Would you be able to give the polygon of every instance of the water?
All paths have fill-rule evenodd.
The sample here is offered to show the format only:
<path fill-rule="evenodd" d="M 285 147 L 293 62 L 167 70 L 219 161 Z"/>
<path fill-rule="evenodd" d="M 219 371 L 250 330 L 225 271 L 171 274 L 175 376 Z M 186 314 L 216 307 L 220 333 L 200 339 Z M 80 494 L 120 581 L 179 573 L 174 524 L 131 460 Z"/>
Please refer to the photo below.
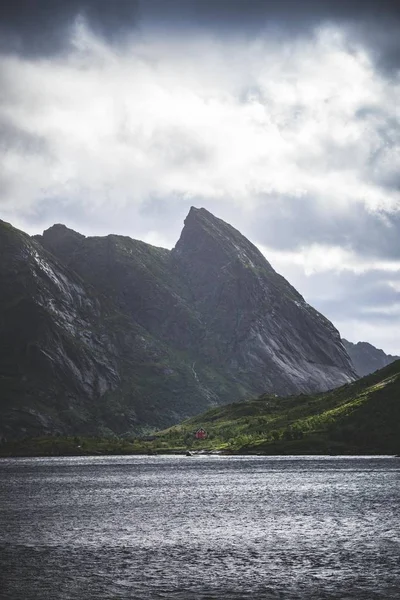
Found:
<path fill-rule="evenodd" d="M 349 600 L 400 599 L 400 459 L 385 457 L 366 458 L 306 457 L 88 457 L 0 460 L 0 595 L 2 600 L 116 599 L 274 599 L 291 600 L 310 599 Z"/>

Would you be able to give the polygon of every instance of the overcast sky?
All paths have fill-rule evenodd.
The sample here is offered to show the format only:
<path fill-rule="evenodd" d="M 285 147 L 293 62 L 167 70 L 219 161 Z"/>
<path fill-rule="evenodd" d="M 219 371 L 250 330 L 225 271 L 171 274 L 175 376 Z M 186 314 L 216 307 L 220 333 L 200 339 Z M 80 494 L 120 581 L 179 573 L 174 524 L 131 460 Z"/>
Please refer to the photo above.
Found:
<path fill-rule="evenodd" d="M 121 233 L 169 248 L 175 244 L 190 206 L 204 207 L 232 224 L 258 245 L 278 272 L 284 276 L 351 341 L 368 341 L 388 352 L 400 354 L 400 21 L 395 2 L 362 0 L 356 1 L 149 0 L 135 1 L 84 0 L 14 0 L 0 9 L 0 217 L 33 234 L 59 221 L 87 235 Z"/>

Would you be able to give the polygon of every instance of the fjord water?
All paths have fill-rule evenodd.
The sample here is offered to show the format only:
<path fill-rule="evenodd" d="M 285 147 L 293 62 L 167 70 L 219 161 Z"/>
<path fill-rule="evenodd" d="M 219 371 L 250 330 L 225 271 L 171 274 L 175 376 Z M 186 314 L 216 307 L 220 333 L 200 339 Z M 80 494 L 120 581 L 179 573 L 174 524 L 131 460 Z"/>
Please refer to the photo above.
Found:
<path fill-rule="evenodd" d="M 396 599 L 400 599 L 400 459 L 388 457 L 222 457 L 214 456 L 98 457 L 8 459 L 0 460 L 0 540 L 1 600 L 86 599 L 251 599 Z"/>

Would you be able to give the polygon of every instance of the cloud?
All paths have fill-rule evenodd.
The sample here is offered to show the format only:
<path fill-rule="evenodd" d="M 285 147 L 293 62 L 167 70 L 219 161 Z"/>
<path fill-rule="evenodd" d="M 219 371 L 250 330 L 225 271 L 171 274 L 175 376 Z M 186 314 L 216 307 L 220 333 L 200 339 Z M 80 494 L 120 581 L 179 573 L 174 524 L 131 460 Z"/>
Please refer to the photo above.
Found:
<path fill-rule="evenodd" d="M 49 150 L 42 162 L 35 153 L 29 199 L 24 185 L 15 171 L 15 190 L 4 202 L 37 202 L 39 197 L 63 195 L 87 197 L 101 205 L 111 200 L 120 205 L 153 197 L 179 195 L 191 198 L 225 198 L 238 203 L 264 204 L 270 198 L 294 198 L 301 206 L 307 196 L 315 206 L 330 202 L 333 211 L 340 213 L 358 204 L 371 211 L 394 211 L 400 201 L 396 185 L 387 185 L 396 172 L 400 137 L 390 126 L 390 118 L 395 119 L 400 86 L 388 83 L 375 72 L 361 47 L 357 53 L 349 53 L 342 32 L 331 27 L 318 30 L 311 39 L 277 48 L 267 38 L 227 49 L 224 43 L 207 37 L 188 39 L 176 43 L 158 39 L 134 40 L 121 54 L 104 42 L 80 22 L 74 27 L 73 52 L 53 60 L 33 60 L 12 56 L 2 57 L 1 66 L 3 93 L 0 117 L 28 136 L 42 139 Z M 26 151 L 7 156 L 9 170 L 30 170 Z M 52 178 L 47 177 L 49 156 L 53 157 Z M 383 167 L 385 186 L 381 185 L 377 164 Z M 390 148 L 386 140 L 389 134 L 393 138 Z"/>
<path fill-rule="evenodd" d="M 396 341 L 388 319 L 397 324 L 400 241 L 400 131 L 398 105 L 400 80 L 396 72 L 396 60 L 387 61 L 389 47 L 396 48 L 391 27 L 385 43 L 378 20 L 372 43 L 367 43 L 372 3 L 325 7 L 320 3 L 306 2 L 300 15 L 297 2 L 289 15 L 289 3 L 258 3 L 251 3 L 245 14 L 242 2 L 220 3 L 188 3 L 178 19 L 178 2 L 117 3 L 133 10 L 129 14 L 116 10 L 111 21 L 105 4 L 88 2 L 54 3 L 42 26 L 54 27 L 55 37 L 40 47 L 38 25 L 10 8 L 6 28 L 15 43 L 0 55 L 0 130 L 1 135 L 0 208 L 2 217 L 33 233 L 59 221 L 88 234 L 122 233 L 170 247 L 175 243 L 190 204 L 201 205 L 225 219 L 266 250 L 267 258 L 305 295 L 306 299 L 339 324 L 346 335 L 376 323 L 375 338 L 381 333 L 393 352 Z M 356 20 L 356 5 L 364 14 L 363 20 Z"/>
<path fill-rule="evenodd" d="M 70 46 L 70 33 L 77 19 L 85 19 L 93 30 L 105 40 L 119 46 L 133 30 L 136 34 L 142 28 L 158 30 L 159 34 L 172 38 L 189 32 L 193 34 L 206 31 L 219 36 L 233 36 L 252 37 L 267 33 L 281 38 L 309 35 L 315 27 L 322 23 L 334 23 L 342 27 L 351 26 L 352 36 L 368 46 L 377 65 L 388 72 L 400 69 L 400 43 L 398 32 L 400 13 L 397 3 L 393 0 L 351 0 L 246 0 L 155 0 L 120 0 L 113 2 L 106 0 L 38 0 L 15 0 L 0 4 L 0 48 L 7 52 L 16 52 L 23 55 L 50 56 L 64 51 Z"/>
<path fill-rule="evenodd" d="M 382 209 L 372 210 L 368 204 L 359 200 L 358 196 L 344 203 L 340 201 L 336 204 L 324 199 L 330 195 L 324 196 L 324 183 L 318 196 L 307 195 L 299 198 L 291 196 L 269 196 L 259 203 L 258 210 L 250 216 L 250 227 L 259 244 L 268 246 L 290 254 L 296 252 L 299 259 L 304 260 L 303 252 L 305 244 L 310 253 L 308 257 L 315 257 L 323 265 L 325 261 L 334 258 L 334 267 L 342 265 L 344 269 L 352 269 L 356 266 L 361 271 L 372 268 L 374 264 L 400 260 L 400 216 L 394 195 L 392 209 L 388 211 Z"/>
<path fill-rule="evenodd" d="M 293 251 L 280 251 L 273 247 L 267 247 L 259 245 L 260 250 L 270 260 L 281 265 L 294 265 L 302 267 L 306 276 L 312 275 L 318 273 L 341 273 L 346 272 L 359 275 L 372 271 L 375 272 L 384 272 L 387 278 L 388 273 L 400 273 L 400 256 L 395 260 L 380 260 L 376 257 L 371 257 L 353 252 L 339 245 L 333 246 L 311 242 Z"/>

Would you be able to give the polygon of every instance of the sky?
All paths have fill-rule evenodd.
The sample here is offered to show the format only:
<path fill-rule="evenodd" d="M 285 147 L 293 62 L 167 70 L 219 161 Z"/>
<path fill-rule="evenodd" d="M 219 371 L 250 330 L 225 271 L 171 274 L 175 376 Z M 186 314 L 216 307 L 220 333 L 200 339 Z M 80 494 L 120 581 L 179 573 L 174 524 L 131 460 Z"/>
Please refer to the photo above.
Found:
<path fill-rule="evenodd" d="M 190 206 L 204 207 L 233 225 L 258 246 L 277 271 L 284 275 L 313 306 L 326 315 L 349 341 L 367 341 L 388 352 L 400 354 L 400 14 L 395 2 L 362 0 L 343 1 L 179 0 L 15 0 L 0 6 L 0 218 L 30 233 L 39 233 L 54 223 L 63 223 L 87 235 L 123 234 L 171 249 L 176 243 Z"/>

